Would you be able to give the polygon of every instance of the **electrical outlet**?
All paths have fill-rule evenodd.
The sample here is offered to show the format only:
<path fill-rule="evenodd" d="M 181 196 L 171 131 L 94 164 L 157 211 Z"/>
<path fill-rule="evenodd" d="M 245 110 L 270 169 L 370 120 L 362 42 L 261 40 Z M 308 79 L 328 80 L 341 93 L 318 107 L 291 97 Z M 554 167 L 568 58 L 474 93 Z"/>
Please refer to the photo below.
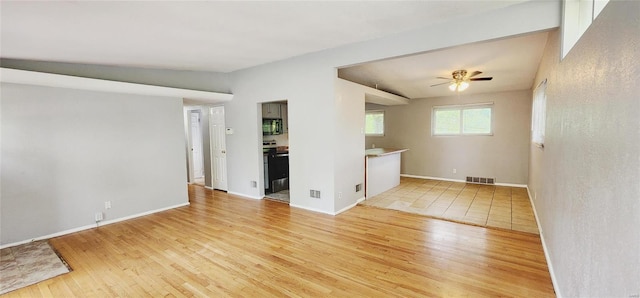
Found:
<path fill-rule="evenodd" d="M 250 184 L 252 188 L 257 188 L 257 181 L 250 181 Z"/>
<path fill-rule="evenodd" d="M 338 199 L 341 199 L 342 197 L 342 192 L 338 192 Z"/>
<path fill-rule="evenodd" d="M 103 213 L 101 212 L 96 212 L 95 215 L 95 221 L 98 222 L 102 221 L 103 219 Z"/>
<path fill-rule="evenodd" d="M 357 192 L 361 191 L 362 185 L 362 183 L 358 184 L 355 186 L 355 191 Z"/>
<path fill-rule="evenodd" d="M 111 209 L 112 205 L 111 207 L 111 201 L 105 201 L 105 209 Z"/>
<path fill-rule="evenodd" d="M 453 174 L 456 174 L 457 173 L 457 169 L 453 168 L 452 171 Z"/>

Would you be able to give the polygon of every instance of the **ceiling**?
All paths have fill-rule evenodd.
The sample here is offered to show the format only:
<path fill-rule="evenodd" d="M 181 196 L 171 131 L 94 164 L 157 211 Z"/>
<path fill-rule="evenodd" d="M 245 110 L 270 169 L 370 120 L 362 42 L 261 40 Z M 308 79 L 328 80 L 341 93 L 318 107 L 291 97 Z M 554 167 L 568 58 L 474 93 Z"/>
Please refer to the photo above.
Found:
<path fill-rule="evenodd" d="M 1 37 L 0 54 L 1 58 L 167 69 L 228 72 L 365 40 L 373 39 L 454 19 L 460 19 L 515 4 L 526 0 L 496 1 L 277 1 L 126 1 L 4 1 L 0 2 L 1 24 Z M 499 83 L 516 68 L 500 55 L 482 52 L 447 55 L 433 52 L 433 57 L 447 58 L 449 64 L 435 63 L 434 58 L 416 68 L 408 68 L 406 72 L 395 69 L 387 74 L 372 74 L 394 63 L 389 61 L 347 69 L 342 73 L 354 73 L 359 67 L 374 77 L 359 76 L 364 80 L 373 80 L 410 97 L 421 97 L 429 94 L 419 84 L 431 84 L 428 78 L 438 75 L 446 75 L 454 68 L 465 67 L 473 70 L 478 69 L 496 77 L 495 83 Z M 402 80 L 413 79 L 413 84 L 404 83 L 396 86 L 398 80 L 388 77 L 392 73 L 401 76 Z M 534 58 L 529 53 L 524 53 L 526 61 Z M 516 74 L 529 78 L 531 74 Z"/>
<path fill-rule="evenodd" d="M 452 77 L 452 72 L 459 69 L 465 69 L 470 73 L 474 71 L 483 71 L 478 77 L 493 77 L 492 81 L 480 81 L 470 82 L 470 86 L 460 94 L 470 94 L 531 89 L 547 40 L 548 32 L 542 32 L 515 37 L 464 45 L 446 49 L 392 59 L 367 63 L 355 66 L 339 69 L 339 77 L 351 81 L 374 88 L 392 93 L 409 98 L 422 98 L 444 96 L 449 96 L 453 94 L 448 88 L 448 84 L 433 87 L 429 86 L 448 81 L 436 77 Z"/>

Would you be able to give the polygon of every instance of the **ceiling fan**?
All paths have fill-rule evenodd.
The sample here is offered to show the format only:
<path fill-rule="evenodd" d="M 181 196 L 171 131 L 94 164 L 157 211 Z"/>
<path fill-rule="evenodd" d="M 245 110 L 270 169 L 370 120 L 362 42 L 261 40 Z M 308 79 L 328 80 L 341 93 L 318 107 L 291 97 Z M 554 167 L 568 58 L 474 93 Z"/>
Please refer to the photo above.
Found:
<path fill-rule="evenodd" d="M 452 78 L 440 77 L 436 78 L 441 79 L 452 80 L 449 82 L 441 83 L 430 86 L 432 87 L 446 84 L 450 84 L 448 88 L 452 91 L 457 91 L 459 92 L 465 90 L 469 85 L 469 81 L 488 81 L 493 79 L 493 77 L 472 78 L 482 73 L 481 71 L 475 71 L 468 75 L 466 70 L 457 70 L 452 73 Z"/>

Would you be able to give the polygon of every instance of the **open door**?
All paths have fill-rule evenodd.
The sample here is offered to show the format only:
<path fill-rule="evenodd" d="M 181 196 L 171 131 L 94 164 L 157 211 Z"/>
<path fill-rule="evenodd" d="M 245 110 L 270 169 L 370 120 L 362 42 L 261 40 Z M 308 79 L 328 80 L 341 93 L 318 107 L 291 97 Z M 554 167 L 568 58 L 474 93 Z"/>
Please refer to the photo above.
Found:
<path fill-rule="evenodd" d="M 201 121 L 201 116 L 200 111 L 195 110 L 191 110 L 189 113 L 189 153 L 191 161 L 190 176 L 190 182 L 195 182 L 203 179 L 204 173 L 203 146 L 201 129 L 200 125 Z"/>
<path fill-rule="evenodd" d="M 226 152 L 225 117 L 223 105 L 218 107 L 213 107 L 210 109 L 211 119 L 210 123 L 211 153 L 212 165 L 211 169 L 212 183 L 212 188 L 220 190 L 227 191 L 227 171 Z"/>

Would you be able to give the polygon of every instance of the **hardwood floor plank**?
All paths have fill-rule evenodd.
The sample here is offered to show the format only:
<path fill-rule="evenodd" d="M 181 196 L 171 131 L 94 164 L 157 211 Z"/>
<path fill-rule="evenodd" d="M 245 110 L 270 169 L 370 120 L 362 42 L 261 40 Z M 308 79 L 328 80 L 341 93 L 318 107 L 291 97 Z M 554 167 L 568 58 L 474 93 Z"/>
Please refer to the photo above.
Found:
<path fill-rule="evenodd" d="M 8 297 L 33 296 L 95 297 L 116 296 L 148 296 L 179 297 L 187 296 L 246 297 L 348 297 L 355 296 L 368 297 L 391 296 L 416 297 L 467 296 L 480 297 L 511 296 L 553 297 L 554 293 L 539 236 L 520 232 L 489 229 L 433 219 L 419 215 L 365 206 L 357 206 L 337 216 L 315 213 L 266 200 L 259 201 L 246 199 L 196 186 L 189 186 L 191 205 L 51 239 L 50 243 L 57 249 L 75 271 L 7 294 Z M 449 195 L 469 193 L 470 197 L 496 192 L 504 195 L 509 189 L 436 183 L 419 183 L 403 192 L 410 193 L 438 191 L 445 196 L 441 200 L 450 203 Z"/>

